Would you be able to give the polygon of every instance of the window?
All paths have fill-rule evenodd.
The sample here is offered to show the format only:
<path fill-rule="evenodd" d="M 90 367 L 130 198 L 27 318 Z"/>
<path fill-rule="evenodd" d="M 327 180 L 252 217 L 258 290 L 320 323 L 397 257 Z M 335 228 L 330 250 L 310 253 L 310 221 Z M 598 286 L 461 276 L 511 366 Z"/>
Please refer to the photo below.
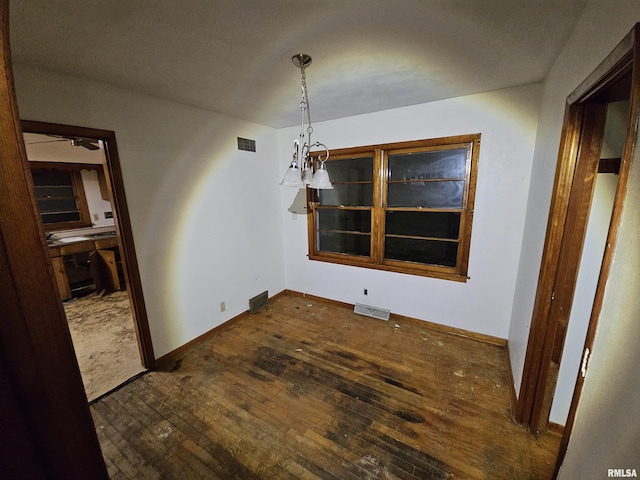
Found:
<path fill-rule="evenodd" d="M 40 214 L 45 230 L 51 230 L 86 227 L 91 225 L 89 213 L 79 167 L 70 169 L 56 166 L 52 167 L 45 166 L 40 162 L 30 162 L 34 187 L 34 193 L 38 210 Z"/>
<path fill-rule="evenodd" d="M 480 139 L 480 134 L 335 150 L 331 152 L 327 164 L 334 190 L 307 190 L 309 209 L 309 255 L 310 259 L 461 281 L 466 281 L 475 189 L 475 182 Z"/>

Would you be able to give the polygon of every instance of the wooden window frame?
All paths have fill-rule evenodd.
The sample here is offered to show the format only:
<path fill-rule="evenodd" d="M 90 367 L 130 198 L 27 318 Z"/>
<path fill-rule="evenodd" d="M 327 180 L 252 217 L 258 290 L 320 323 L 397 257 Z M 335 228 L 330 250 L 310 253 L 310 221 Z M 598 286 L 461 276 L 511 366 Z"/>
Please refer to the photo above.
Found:
<path fill-rule="evenodd" d="M 42 170 L 59 170 L 69 172 L 74 195 L 80 219 L 76 221 L 47 223 L 43 223 L 45 231 L 55 231 L 59 230 L 90 227 L 92 224 L 83 182 L 81 176 L 81 170 L 95 170 L 100 174 L 103 170 L 102 166 L 97 164 L 72 163 L 58 162 L 50 162 L 30 161 L 29 165 L 32 172 Z"/>
<path fill-rule="evenodd" d="M 373 193 L 372 206 L 319 206 L 318 190 L 307 188 L 308 235 L 309 259 L 313 260 L 436 278 L 464 282 L 468 280 L 468 267 L 480 142 L 480 134 L 463 135 L 332 150 L 326 166 L 331 173 L 331 161 L 368 156 L 373 156 Z M 467 153 L 462 204 L 461 208 L 387 207 L 388 165 L 388 154 L 401 154 L 407 152 L 435 151 L 466 148 Z M 458 244 L 456 265 L 451 267 L 439 265 L 387 259 L 384 258 L 385 224 L 385 213 L 390 210 L 397 211 L 446 212 L 460 212 L 459 233 L 457 239 L 434 239 L 438 241 L 456 241 Z M 317 226 L 317 210 L 324 209 L 371 210 L 371 244 L 369 257 L 323 251 L 318 249 L 316 238 Z M 312 152 L 312 157 L 317 164 L 317 157 L 325 152 Z"/>

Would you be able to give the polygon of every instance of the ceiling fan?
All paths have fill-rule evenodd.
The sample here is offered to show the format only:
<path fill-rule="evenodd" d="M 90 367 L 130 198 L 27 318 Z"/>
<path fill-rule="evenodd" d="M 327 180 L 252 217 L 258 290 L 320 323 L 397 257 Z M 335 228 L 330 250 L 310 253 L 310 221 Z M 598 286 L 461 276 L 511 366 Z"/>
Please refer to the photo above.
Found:
<path fill-rule="evenodd" d="M 70 141 L 72 146 L 77 147 L 82 147 L 94 151 L 99 149 L 98 140 L 89 138 L 64 136 L 58 135 L 48 134 L 45 136 L 55 138 L 55 140 L 47 140 L 31 142 L 29 144 L 50 143 L 55 142 Z"/>
<path fill-rule="evenodd" d="M 83 147 L 90 150 L 97 150 L 100 148 L 97 143 L 97 140 L 82 138 L 71 138 L 71 145 L 76 147 L 78 146 Z"/>

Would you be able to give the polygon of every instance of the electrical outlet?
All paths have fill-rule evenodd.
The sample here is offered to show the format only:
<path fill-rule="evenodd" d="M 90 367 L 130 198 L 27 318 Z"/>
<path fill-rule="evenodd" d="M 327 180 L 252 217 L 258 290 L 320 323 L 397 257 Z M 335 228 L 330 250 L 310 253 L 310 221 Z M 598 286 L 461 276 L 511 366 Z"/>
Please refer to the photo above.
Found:
<path fill-rule="evenodd" d="M 226 310 L 226 306 L 224 301 L 222 302 L 220 302 L 220 312 L 224 312 Z"/>
<path fill-rule="evenodd" d="M 93 214 L 93 219 L 94 221 L 98 221 L 99 219 L 99 215 L 96 213 Z"/>

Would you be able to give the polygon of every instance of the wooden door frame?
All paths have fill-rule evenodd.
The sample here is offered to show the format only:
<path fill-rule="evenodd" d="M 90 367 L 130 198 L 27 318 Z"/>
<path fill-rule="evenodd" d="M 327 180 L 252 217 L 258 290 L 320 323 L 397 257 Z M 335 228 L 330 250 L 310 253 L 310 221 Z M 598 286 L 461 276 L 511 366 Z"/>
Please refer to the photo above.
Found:
<path fill-rule="evenodd" d="M 631 31 L 614 50 L 578 88 L 568 97 L 544 248 L 535 301 L 521 387 L 516 410 L 516 419 L 529 427 L 532 432 L 545 430 L 555 383 L 551 386 L 549 382 L 551 364 L 550 359 L 561 354 L 566 332 L 561 325 L 557 314 L 551 314 L 560 310 L 570 312 L 576 280 L 574 275 L 562 277 L 568 284 L 561 286 L 565 293 L 559 297 L 554 294 L 561 288 L 555 284 L 559 277 L 559 270 L 570 260 L 579 261 L 584 232 L 571 232 L 572 219 L 584 215 L 584 205 L 571 204 L 570 200 L 573 189 L 584 182 L 588 171 L 579 169 L 581 137 L 584 132 L 583 120 L 588 104 L 625 74 L 632 70 L 632 87 L 629 123 L 621 165 L 619 181 L 607 243 L 585 347 L 591 351 L 602 297 L 615 244 L 624 193 L 635 140 L 639 111 L 638 98 L 638 55 L 639 23 Z M 566 450 L 583 382 L 579 376 L 562 442 Z M 580 241 L 579 253 L 574 252 L 571 257 L 561 258 L 561 248 L 563 240 Z M 562 449 L 558 459 L 560 465 L 563 457 Z"/>
<path fill-rule="evenodd" d="M 611 222 L 606 243 L 607 247 L 605 251 L 585 341 L 583 364 L 583 372 L 587 369 L 590 356 L 592 352 L 599 318 L 602 308 L 606 286 L 617 242 L 631 164 L 633 159 L 638 133 L 640 117 L 640 23 L 638 23 L 625 39 L 632 67 L 632 74 L 628 128 L 619 170 L 619 181 L 615 196 Z M 558 474 L 566 453 L 578 406 L 583 389 L 585 375 L 582 373 L 578 374 L 573 396 L 559 451 L 554 477 Z M 637 204 L 627 208 L 638 208 Z"/>
<path fill-rule="evenodd" d="M 140 354 L 143 366 L 150 369 L 155 367 L 156 360 L 153 349 L 135 249 L 133 240 L 133 236 L 127 204 L 115 135 L 113 131 L 43 122 L 24 120 L 21 123 L 23 132 L 42 134 L 52 134 L 67 137 L 75 137 L 90 138 L 103 141 L 105 146 L 106 167 L 105 176 L 108 184 L 115 213 L 114 218 L 116 231 L 120 239 L 121 254 L 123 261 L 123 268 L 131 302 L 134 325 L 136 330 Z"/>
<path fill-rule="evenodd" d="M 0 443 L 0 464 L 11 473 L 3 472 L 14 478 L 63 478 L 75 480 L 92 479 L 107 480 L 108 476 L 83 386 L 64 312 L 58 293 L 43 230 L 36 207 L 19 117 L 14 85 L 9 44 L 9 0 L 0 0 L 0 130 L 0 319 L 0 384 L 3 388 L 0 397 L 0 423 L 3 427 L 3 439 Z"/>

